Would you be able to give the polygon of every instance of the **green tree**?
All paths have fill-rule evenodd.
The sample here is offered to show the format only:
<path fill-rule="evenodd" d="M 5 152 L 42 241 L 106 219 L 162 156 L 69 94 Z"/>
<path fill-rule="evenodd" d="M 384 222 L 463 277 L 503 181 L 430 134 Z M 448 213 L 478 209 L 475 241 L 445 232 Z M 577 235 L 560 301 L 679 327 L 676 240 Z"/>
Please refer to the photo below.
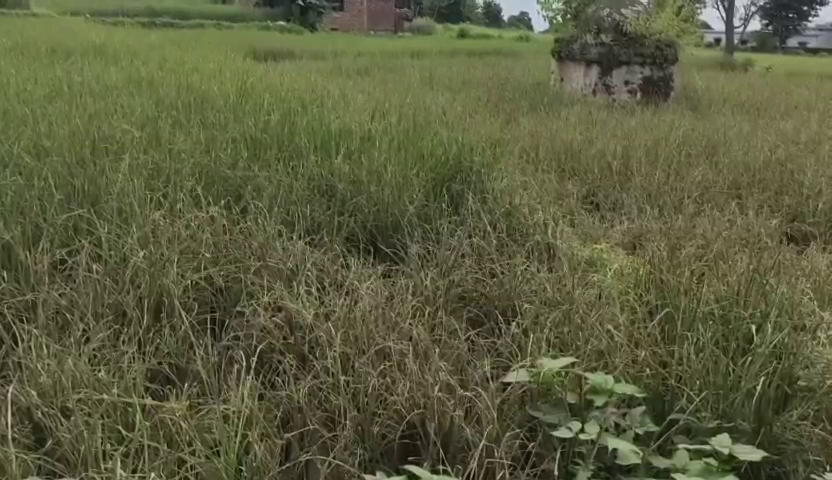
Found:
<path fill-rule="evenodd" d="M 829 0 L 767 0 L 760 9 L 760 18 L 762 26 L 777 38 L 778 44 L 782 49 L 788 39 L 798 34 L 813 18 L 817 17 L 821 9 L 829 4 Z"/>
<path fill-rule="evenodd" d="M 504 21 L 502 6 L 494 0 L 484 0 L 480 8 L 484 24 L 486 26 L 494 28 L 502 28 L 506 22 Z"/>
<path fill-rule="evenodd" d="M 520 11 L 518 14 L 509 16 L 506 21 L 507 28 L 519 29 L 523 30 L 534 31 L 534 29 L 531 16 L 530 16 L 529 12 L 524 11 Z"/>
<path fill-rule="evenodd" d="M 457 24 L 469 22 L 474 23 L 478 23 L 479 9 L 479 5 L 476 0 L 416 0 L 414 4 L 416 15 L 430 18 L 439 23 Z"/>

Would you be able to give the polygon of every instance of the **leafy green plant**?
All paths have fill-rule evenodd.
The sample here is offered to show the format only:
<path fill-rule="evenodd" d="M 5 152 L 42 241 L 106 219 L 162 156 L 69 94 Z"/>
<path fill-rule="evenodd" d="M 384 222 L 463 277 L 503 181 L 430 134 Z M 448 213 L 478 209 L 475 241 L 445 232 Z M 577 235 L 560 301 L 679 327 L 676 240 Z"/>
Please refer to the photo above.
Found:
<path fill-rule="evenodd" d="M 416 466 L 409 465 L 402 468 L 420 480 L 457 480 L 455 477 L 443 475 L 433 474 L 428 471 Z M 408 480 L 408 476 L 404 475 L 389 477 L 382 472 L 378 472 L 374 475 L 364 475 L 365 480 Z"/>
<path fill-rule="evenodd" d="M 540 358 L 532 368 L 519 368 L 509 373 L 501 380 L 506 383 L 526 383 L 538 388 L 543 400 L 528 408 L 529 413 L 543 424 L 553 439 L 558 452 L 565 452 L 577 480 L 589 480 L 595 475 L 613 472 L 640 479 L 668 477 L 678 480 L 732 480 L 745 462 L 760 462 L 768 454 L 754 446 L 737 443 L 726 433 L 694 441 L 678 436 L 671 437 L 673 429 L 661 428 L 652 421 L 642 400 L 647 393 L 637 386 L 618 380 L 613 376 L 602 372 L 587 372 L 572 367 L 579 359 L 572 357 L 556 358 Z M 669 457 L 662 456 L 666 452 L 672 453 Z"/>

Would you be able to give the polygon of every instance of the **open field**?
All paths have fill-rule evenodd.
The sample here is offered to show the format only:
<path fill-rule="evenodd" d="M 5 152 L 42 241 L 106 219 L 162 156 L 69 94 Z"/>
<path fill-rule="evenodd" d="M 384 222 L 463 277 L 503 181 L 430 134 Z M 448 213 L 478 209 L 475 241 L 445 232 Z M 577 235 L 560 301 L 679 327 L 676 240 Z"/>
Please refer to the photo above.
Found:
<path fill-rule="evenodd" d="M 832 410 L 828 338 L 832 293 L 832 133 L 832 59 L 755 56 L 772 72 L 728 73 L 713 68 L 708 53 L 684 53 L 680 93 L 672 105 L 656 108 L 608 105 L 566 96 L 549 85 L 548 42 L 275 34 L 251 31 L 171 31 L 108 27 L 73 18 L 0 18 L 0 395 L 0 478 L 58 477 L 159 479 L 351 479 L 378 468 L 393 470 L 406 463 L 448 468 L 469 479 L 550 479 L 551 459 L 529 453 L 542 436 L 525 412 L 527 393 L 498 383 L 511 366 L 543 354 L 571 355 L 646 388 L 657 422 L 677 411 L 729 422 L 732 434 L 775 455 L 760 468 L 743 472 L 744 478 L 806 478 L 832 460 Z"/>

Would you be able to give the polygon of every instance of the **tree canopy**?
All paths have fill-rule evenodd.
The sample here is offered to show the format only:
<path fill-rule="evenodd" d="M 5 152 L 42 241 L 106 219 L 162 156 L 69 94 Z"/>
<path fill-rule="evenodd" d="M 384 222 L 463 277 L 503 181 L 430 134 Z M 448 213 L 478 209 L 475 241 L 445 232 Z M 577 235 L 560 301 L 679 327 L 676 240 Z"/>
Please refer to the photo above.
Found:
<path fill-rule="evenodd" d="M 484 0 L 480 7 L 480 12 L 485 26 L 496 28 L 503 28 L 505 21 L 503 15 L 503 10 L 501 5 L 494 0 Z"/>
<path fill-rule="evenodd" d="M 526 11 L 520 11 L 518 14 L 509 16 L 506 22 L 507 27 L 510 28 L 525 30 L 534 31 L 532 19 L 530 14 Z"/>
<path fill-rule="evenodd" d="M 819 14 L 820 10 L 828 4 L 830 0 L 767 0 L 760 8 L 760 20 L 762 25 L 776 37 L 780 46 L 785 45 L 787 40 L 796 35 L 814 18 Z"/>

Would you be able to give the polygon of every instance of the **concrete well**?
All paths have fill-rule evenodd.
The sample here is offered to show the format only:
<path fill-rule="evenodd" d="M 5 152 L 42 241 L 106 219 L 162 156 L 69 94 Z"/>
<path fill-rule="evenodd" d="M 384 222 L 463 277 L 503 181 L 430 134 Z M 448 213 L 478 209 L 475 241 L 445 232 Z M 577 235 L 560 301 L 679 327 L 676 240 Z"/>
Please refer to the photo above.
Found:
<path fill-rule="evenodd" d="M 665 102 L 672 98 L 676 89 L 678 73 L 677 65 L 678 57 L 675 47 L 663 46 L 665 48 L 623 47 L 616 45 L 594 44 L 569 46 L 553 53 L 552 83 L 558 83 L 568 91 L 588 96 L 605 97 L 615 101 L 635 100 L 640 101 Z"/>

